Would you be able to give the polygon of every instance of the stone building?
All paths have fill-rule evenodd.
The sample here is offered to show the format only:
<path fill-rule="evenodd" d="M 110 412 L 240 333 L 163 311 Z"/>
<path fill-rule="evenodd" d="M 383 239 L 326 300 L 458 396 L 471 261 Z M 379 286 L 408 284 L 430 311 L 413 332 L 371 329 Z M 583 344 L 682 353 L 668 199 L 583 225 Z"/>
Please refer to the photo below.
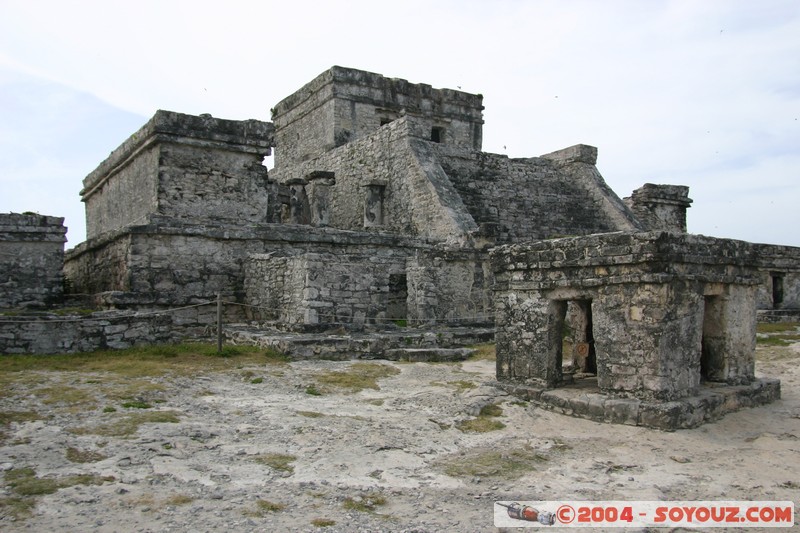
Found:
<path fill-rule="evenodd" d="M 740 407 L 769 402 L 780 396 L 779 380 L 754 378 L 757 287 L 762 281 L 758 271 L 758 248 L 745 242 L 660 231 L 605 234 L 499 247 L 492 252 L 496 277 L 497 349 L 497 377 L 513 392 L 567 413 L 596 419 L 670 429 L 692 427 Z M 571 342 L 564 342 L 567 331 Z"/>
<path fill-rule="evenodd" d="M 334 66 L 273 108 L 273 123 L 225 120 L 160 111 L 84 180 L 82 198 L 86 205 L 88 240 L 67 253 L 66 274 L 78 292 L 101 294 L 105 305 L 137 307 L 179 305 L 210 299 L 220 292 L 246 305 L 248 316 L 287 329 L 378 326 L 401 322 L 416 324 L 487 323 L 493 322 L 492 282 L 488 250 L 498 244 L 613 231 L 639 231 L 658 219 L 674 225 L 689 203 L 684 189 L 648 196 L 645 205 L 635 196 L 630 207 L 611 191 L 596 168 L 596 148 L 579 145 L 539 157 L 517 158 L 482 152 L 482 96 Z M 275 148 L 275 168 L 268 172 L 261 162 Z M 647 219 L 635 212 L 659 211 Z"/>
<path fill-rule="evenodd" d="M 498 380 L 511 391 L 562 411 L 598 419 L 668 428 L 691 427 L 736 407 L 770 401 L 780 394 L 778 381 L 754 379 L 755 308 L 776 321 L 800 308 L 800 249 L 687 235 L 688 187 L 646 183 L 623 201 L 606 184 L 596 166 L 597 148 L 580 144 L 537 157 L 514 158 L 482 151 L 483 96 L 334 66 L 274 106 L 272 122 L 230 120 L 160 111 L 85 178 L 81 195 L 86 207 L 87 241 L 67 252 L 63 272 L 73 293 L 90 294 L 102 309 L 159 310 L 208 302 L 220 294 L 237 305 L 225 307 L 230 319 L 246 319 L 284 331 L 390 329 L 405 325 L 426 326 L 475 325 L 496 326 Z M 0 218 L 0 251 L 18 258 L 47 248 L 41 260 L 3 264 L 0 306 L 45 305 L 60 296 L 63 229 L 58 218 Z M 194 318 L 178 315 L 133 327 L 109 322 L 103 326 L 101 345 L 125 346 L 136 341 L 137 331 L 166 338 L 182 324 L 201 328 L 213 313 L 185 308 Z M 65 350 L 80 345 L 72 337 L 54 343 Z M 262 161 L 274 151 L 275 167 L 268 171 Z M 25 351 L 27 339 L 16 339 L 12 350 Z M 15 270 L 29 270 L 27 279 L 12 276 Z"/>

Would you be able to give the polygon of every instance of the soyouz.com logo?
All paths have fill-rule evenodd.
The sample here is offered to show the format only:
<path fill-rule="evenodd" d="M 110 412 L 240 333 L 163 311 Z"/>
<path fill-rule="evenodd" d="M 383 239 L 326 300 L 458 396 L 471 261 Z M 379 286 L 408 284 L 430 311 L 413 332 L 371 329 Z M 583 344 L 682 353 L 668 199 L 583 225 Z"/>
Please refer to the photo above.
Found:
<path fill-rule="evenodd" d="M 790 501 L 519 501 L 497 501 L 494 506 L 494 526 L 499 527 L 548 527 L 552 528 L 609 527 L 752 527 L 765 528 L 794 527 L 794 503 Z"/>

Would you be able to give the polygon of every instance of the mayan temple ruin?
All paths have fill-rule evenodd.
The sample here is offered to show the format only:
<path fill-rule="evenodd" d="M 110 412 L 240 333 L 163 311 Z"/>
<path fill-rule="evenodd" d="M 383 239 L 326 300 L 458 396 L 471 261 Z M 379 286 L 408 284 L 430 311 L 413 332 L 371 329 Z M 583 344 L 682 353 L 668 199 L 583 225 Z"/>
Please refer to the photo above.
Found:
<path fill-rule="evenodd" d="M 756 318 L 778 320 L 800 309 L 800 249 L 687 234 L 688 187 L 647 183 L 623 199 L 608 187 L 596 166 L 597 148 L 580 144 L 539 156 L 514 158 L 482 151 L 483 96 L 334 66 L 274 106 L 271 121 L 237 121 L 160 110 L 84 179 L 80 194 L 86 210 L 87 240 L 65 253 L 63 219 L 33 215 L 0 215 L 0 250 L 6 253 L 0 276 L 0 306 L 44 310 L 73 299 L 105 313 L 103 320 L 56 327 L 45 320 L 24 327 L 0 321 L 1 353 L 75 351 L 201 336 L 214 327 L 215 308 L 206 303 L 225 298 L 225 322 L 247 324 L 250 330 L 298 335 L 337 332 L 339 336 L 414 331 L 442 350 L 459 345 L 446 331 L 464 327 L 496 334 L 498 384 L 510 392 L 561 412 L 600 420 L 670 429 L 693 427 L 733 409 L 772 401 L 780 396 L 779 380 L 754 377 Z M 399 340 L 362 349 L 372 357 L 404 346 Z M 113 314 L 134 311 L 143 315 L 134 324 Z M 274 168 L 268 170 L 262 162 L 274 154 Z M 143 314 L 179 308 L 171 314 Z"/>

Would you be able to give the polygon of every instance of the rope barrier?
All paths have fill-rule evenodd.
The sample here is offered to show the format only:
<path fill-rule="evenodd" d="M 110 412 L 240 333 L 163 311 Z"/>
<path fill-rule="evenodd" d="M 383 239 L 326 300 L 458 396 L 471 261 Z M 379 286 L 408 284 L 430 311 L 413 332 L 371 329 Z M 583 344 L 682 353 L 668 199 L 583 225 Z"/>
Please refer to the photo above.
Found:
<path fill-rule="evenodd" d="M 110 316 L 87 316 L 64 318 L 47 318 L 36 316 L 20 320 L 8 319 L 0 314 L 0 323 L 7 324 L 60 323 L 69 323 L 116 320 L 154 316 L 165 315 L 184 310 L 218 304 L 218 302 L 209 300 L 201 303 L 159 310 L 147 311 L 137 311 L 126 314 L 118 314 Z M 383 323 L 395 323 L 399 321 L 429 325 L 483 322 L 494 321 L 495 314 L 480 314 L 480 315 L 440 318 L 433 317 L 423 318 L 377 317 L 363 317 L 363 322 L 372 324 Z M 242 307 L 259 311 L 266 314 L 286 312 L 285 308 L 249 304 L 232 301 L 221 301 L 222 305 Z M 317 311 L 316 318 L 325 320 L 322 325 L 352 325 L 355 320 L 341 321 L 343 313 Z M 110 311 L 97 311 L 105 313 Z"/>
<path fill-rule="evenodd" d="M 9 323 L 28 324 L 40 322 L 45 323 L 62 323 L 81 322 L 102 321 L 153 316 L 167 314 L 177 311 L 210 305 L 216 303 L 209 300 L 209 302 L 155 311 L 139 311 L 127 314 L 100 317 L 86 316 L 77 318 L 63 318 L 65 319 L 51 318 L 33 317 L 29 320 L 6 320 L 0 314 L 0 323 L 9 324 Z M 106 313 L 110 311 L 97 311 Z"/>

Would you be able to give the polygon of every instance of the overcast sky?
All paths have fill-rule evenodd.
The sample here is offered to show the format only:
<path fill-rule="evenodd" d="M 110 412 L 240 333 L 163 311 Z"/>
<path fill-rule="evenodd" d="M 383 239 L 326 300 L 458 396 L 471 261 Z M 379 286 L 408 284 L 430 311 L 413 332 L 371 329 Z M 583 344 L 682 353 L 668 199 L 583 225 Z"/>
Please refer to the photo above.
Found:
<path fill-rule="evenodd" d="M 84 210 L 79 198 L 82 179 L 159 109 L 226 118 L 270 120 L 270 107 L 334 64 L 484 95 L 484 150 L 516 157 L 536 156 L 579 143 L 598 146 L 598 169 L 620 198 L 647 182 L 689 185 L 694 203 L 688 214 L 689 232 L 800 247 L 800 0 L 570 1 L 435 0 L 306 2 L 301 0 L 263 1 L 92 1 L 0 0 L 0 212 L 32 211 L 66 218 L 70 248 L 85 239 Z"/>

